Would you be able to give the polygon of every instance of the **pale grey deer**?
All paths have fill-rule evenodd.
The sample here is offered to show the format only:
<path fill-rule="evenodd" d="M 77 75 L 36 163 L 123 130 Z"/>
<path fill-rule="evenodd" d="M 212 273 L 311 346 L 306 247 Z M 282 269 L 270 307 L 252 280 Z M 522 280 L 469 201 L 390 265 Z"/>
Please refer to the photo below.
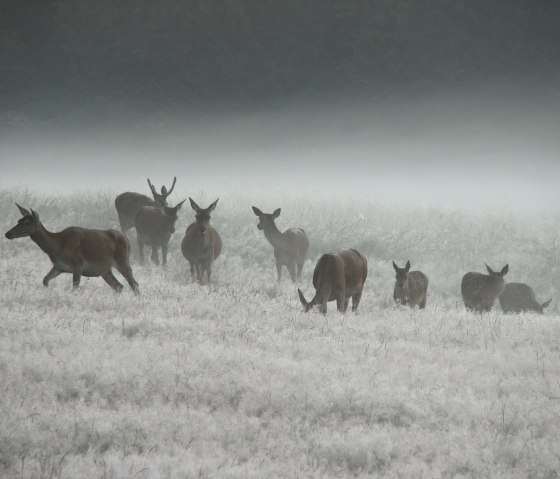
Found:
<path fill-rule="evenodd" d="M 500 272 L 495 272 L 486 264 L 488 275 L 476 272 L 470 272 L 464 275 L 461 284 L 461 291 L 465 306 L 469 310 L 479 312 L 486 312 L 491 310 L 496 300 L 503 292 L 505 288 L 505 283 L 504 276 L 509 272 L 509 265 L 504 266 Z"/>
<path fill-rule="evenodd" d="M 367 258 L 355 249 L 348 249 L 333 253 L 323 254 L 318 261 L 313 274 L 313 285 L 316 291 L 312 300 L 307 302 L 302 291 L 298 288 L 298 294 L 305 311 L 309 311 L 314 305 L 319 305 L 319 309 L 324 315 L 327 310 L 327 302 L 336 301 L 338 310 L 342 312 L 347 311 L 349 301 L 352 297 L 352 311 L 356 311 L 360 302 L 365 281 L 367 277 Z"/>
<path fill-rule="evenodd" d="M 165 267 L 167 263 L 168 245 L 171 236 L 175 231 L 175 224 L 178 218 L 178 212 L 185 200 L 184 200 L 174 207 L 164 206 L 165 207 L 149 206 L 142 207 L 135 218 L 135 225 L 137 233 L 137 239 L 140 255 L 140 261 L 144 262 L 144 245 L 150 245 L 152 248 L 151 260 L 157 265 L 159 265 L 158 249 L 161 248 L 162 252 L 162 265 Z"/>
<path fill-rule="evenodd" d="M 499 298 L 500 305 L 505 313 L 517 313 L 529 311 L 533 311 L 542 314 L 544 309 L 550 305 L 552 299 L 548 300 L 543 303 L 539 303 L 536 299 L 535 294 L 531 287 L 524 283 L 508 283 Z"/>
<path fill-rule="evenodd" d="M 276 264 L 278 282 L 281 281 L 282 266 L 286 266 L 293 282 L 301 281 L 301 276 L 304 263 L 309 247 L 309 241 L 305 231 L 301 228 L 290 228 L 283 232 L 279 231 L 275 223 L 275 219 L 279 217 L 281 211 L 280 207 L 271 214 L 264 213 L 258 208 L 254 206 L 252 208 L 254 213 L 259 219 L 257 226 L 258 230 L 263 230 L 266 238 L 273 247 Z"/>
<path fill-rule="evenodd" d="M 17 224 L 5 234 L 5 238 L 12 239 L 29 236 L 49 257 L 53 265 L 51 269 L 43 280 L 44 286 L 48 286 L 50 281 L 63 273 L 71 273 L 73 277 L 73 287 L 78 288 L 82 276 L 91 277 L 101 276 L 114 290 L 119 292 L 123 289 L 122 285 L 112 273 L 113 267 L 123 275 L 134 292 L 138 293 L 138 284 L 133 276 L 129 261 L 130 245 L 128 239 L 123 233 L 113 230 L 105 230 L 89 229 L 78 227 L 69 227 L 59 232 L 50 232 L 43 226 L 38 215 L 33 209 L 28 210 L 16 204 L 23 216 Z"/>
<path fill-rule="evenodd" d="M 428 278 L 422 271 L 410 271 L 411 265 L 408 260 L 404 268 L 399 268 L 393 260 L 393 267 L 396 273 L 396 279 L 393 296 L 394 301 L 404 305 L 408 305 L 412 307 L 417 306 L 421 309 L 425 309 L 427 298 L 427 293 L 429 282 Z"/>
<path fill-rule="evenodd" d="M 189 261 L 192 281 L 194 281 L 194 274 L 196 269 L 196 276 L 198 281 L 202 283 L 205 271 L 206 273 L 207 281 L 210 282 L 212 264 L 215 259 L 219 257 L 222 247 L 222 240 L 219 234 L 209 223 L 211 218 L 210 214 L 217 206 L 218 199 L 205 209 L 199 207 L 195 201 L 189 198 L 191 206 L 196 213 L 196 221 L 192 223 L 187 227 L 186 232 L 181 245 L 181 250 L 184 257 Z"/>
<path fill-rule="evenodd" d="M 153 200 L 145 195 L 133 192 L 126 192 L 117 196 L 115 200 L 115 207 L 117 211 L 122 233 L 126 233 L 131 228 L 135 226 L 135 221 L 137 213 L 145 206 L 167 206 L 167 199 L 174 189 L 176 182 L 176 176 L 169 191 L 164 185 L 161 188 L 161 194 L 159 194 L 148 178 L 147 180 L 153 196 Z"/>

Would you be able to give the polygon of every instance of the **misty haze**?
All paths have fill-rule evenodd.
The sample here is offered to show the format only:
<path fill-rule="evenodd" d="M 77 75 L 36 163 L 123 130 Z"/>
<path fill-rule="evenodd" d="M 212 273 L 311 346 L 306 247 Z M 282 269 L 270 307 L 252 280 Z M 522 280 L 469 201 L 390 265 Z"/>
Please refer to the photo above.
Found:
<path fill-rule="evenodd" d="M 0 333 L 0 477 L 140 477 L 557 477 L 560 473 L 560 243 L 558 229 L 560 222 L 560 5 L 553 1 L 497 0 L 483 4 L 455 0 L 248 1 L 212 2 L 168 0 L 31 1 L 5 0 L 0 9 Z"/>

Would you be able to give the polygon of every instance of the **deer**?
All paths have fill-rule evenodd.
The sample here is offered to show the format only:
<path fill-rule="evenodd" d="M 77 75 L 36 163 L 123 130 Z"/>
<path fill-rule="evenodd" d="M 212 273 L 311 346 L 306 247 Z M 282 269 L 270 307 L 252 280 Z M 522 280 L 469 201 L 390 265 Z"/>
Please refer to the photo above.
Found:
<path fill-rule="evenodd" d="M 500 272 L 495 272 L 486 264 L 488 275 L 476 272 L 470 272 L 465 274 L 462 279 L 461 286 L 461 291 L 465 306 L 467 310 L 479 312 L 490 312 L 497 298 L 501 295 L 505 288 L 504 276 L 509 272 L 509 266 L 506 264 Z"/>
<path fill-rule="evenodd" d="M 504 313 L 517 313 L 531 311 L 533 311 L 543 315 L 545 309 L 550 305 L 552 299 L 548 300 L 543 303 L 539 303 L 536 299 L 535 294 L 531 287 L 524 283 L 508 283 L 499 298 L 500 304 Z"/>
<path fill-rule="evenodd" d="M 185 200 L 173 207 L 165 206 L 161 207 L 155 206 L 145 206 L 140 209 L 135 218 L 135 226 L 137 233 L 137 239 L 140 255 L 140 262 L 144 263 L 144 244 L 150 245 L 152 249 L 151 260 L 157 265 L 159 265 L 158 249 L 161 248 L 162 252 L 162 264 L 165 268 L 167 262 L 168 244 L 171 236 L 175 231 L 175 224 L 178 218 L 178 212 Z"/>
<path fill-rule="evenodd" d="M 366 257 L 353 248 L 333 253 L 322 254 L 316 265 L 313 276 L 313 285 L 317 291 L 311 301 L 307 302 L 302 291 L 298 288 L 299 298 L 306 313 L 317 304 L 321 313 L 326 314 L 328 301 L 336 301 L 338 311 L 346 313 L 350 297 L 352 300 L 352 311 L 356 312 L 361 299 L 364 284 L 368 274 Z"/>
<path fill-rule="evenodd" d="M 28 210 L 15 203 L 22 216 L 16 225 L 5 234 L 6 238 L 11 240 L 16 238 L 29 237 L 48 255 L 53 265 L 51 269 L 43 279 L 43 284 L 46 288 L 51 280 L 63 273 L 71 273 L 73 277 L 73 288 L 77 289 L 80 284 L 81 277 L 102 277 L 109 286 L 118 292 L 122 292 L 123 286 L 113 274 L 112 267 L 118 270 L 124 277 L 136 295 L 139 291 L 139 285 L 134 278 L 129 261 L 130 245 L 128 238 L 122 233 L 112 229 L 106 230 L 89 229 L 78 227 L 69 227 L 59 232 L 49 232 L 43 225 L 37 212 L 32 209 Z"/>
<path fill-rule="evenodd" d="M 188 261 L 190 265 L 191 278 L 193 282 L 196 269 L 197 282 L 202 283 L 205 271 L 207 278 L 207 282 L 210 283 L 212 263 L 219 257 L 222 247 L 222 240 L 219 234 L 209 223 L 211 218 L 210 214 L 217 206 L 218 199 L 206 208 L 200 208 L 196 202 L 189 197 L 190 203 L 192 208 L 196 213 L 196 221 L 190 224 L 187 228 L 181 244 L 181 250 L 183 255 Z"/>
<path fill-rule="evenodd" d="M 156 206 L 163 207 L 167 206 L 167 199 L 174 189 L 176 182 L 176 177 L 174 177 L 172 185 L 169 192 L 164 184 L 161 188 L 161 194 L 159 194 L 148 177 L 147 181 L 153 196 L 153 200 L 147 196 L 139 193 L 131 192 L 126 192 L 117 196 L 115 200 L 115 207 L 118 214 L 121 231 L 126 234 L 129 229 L 135 226 L 135 218 L 140 209 L 145 206 Z"/>
<path fill-rule="evenodd" d="M 393 267 L 396 273 L 396 279 L 393 296 L 395 302 L 412 307 L 418 306 L 419 309 L 425 309 L 427 298 L 427 292 L 429 281 L 427 276 L 422 271 L 410 271 L 411 265 L 408 260 L 404 268 L 400 268 L 393 260 Z"/>
<path fill-rule="evenodd" d="M 259 208 L 252 206 L 253 212 L 259 219 L 257 226 L 258 230 L 263 230 L 266 238 L 273 247 L 276 262 L 277 276 L 277 281 L 281 282 L 282 267 L 286 266 L 290 275 L 292 282 L 301 282 L 301 276 L 306 255 L 309 248 L 309 241 L 305 231 L 301 228 L 290 228 L 282 233 L 278 229 L 275 223 L 275 219 L 279 217 L 281 211 L 280 207 L 271 214 L 263 213 Z"/>

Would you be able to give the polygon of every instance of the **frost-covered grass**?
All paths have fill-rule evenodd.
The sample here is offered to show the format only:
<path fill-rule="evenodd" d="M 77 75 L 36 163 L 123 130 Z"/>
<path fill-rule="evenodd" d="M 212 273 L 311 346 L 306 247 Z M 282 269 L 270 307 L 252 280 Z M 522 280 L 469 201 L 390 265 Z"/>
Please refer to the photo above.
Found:
<path fill-rule="evenodd" d="M 71 275 L 60 275 L 47 290 L 40 284 L 51 263 L 30 239 L 0 240 L 0 477 L 376 477 L 557 477 L 560 470 L 560 353 L 558 217 L 544 214 L 530 218 L 487 211 L 477 213 L 415 208 L 409 210 L 357 201 L 340 202 L 283 197 L 254 199 L 240 195 L 222 196 L 212 221 L 224 239 L 224 253 L 215 264 L 213 285 L 193 285 L 179 249 L 182 233 L 194 214 L 184 210 L 171 244 L 167 270 L 132 263 L 142 294 L 136 298 L 127 287 L 119 296 L 100 279 L 84 279 L 78 292 L 71 291 Z M 304 226 L 313 244 L 302 287 L 310 296 L 312 270 L 319 253 L 341 247 L 356 247 L 369 256 L 369 276 L 358 314 L 339 315 L 331 302 L 327 316 L 302 313 L 294 287 L 287 279 L 277 287 L 271 248 L 257 229 L 251 203 L 269 212 L 281 205 L 280 227 Z M 480 316 L 463 311 L 458 284 L 464 271 L 482 269 L 486 260 L 497 268 L 510 263 L 511 279 L 530 283 L 540 299 L 555 298 L 546 315 L 504 315 L 498 310 Z M 95 227 L 116 227 L 112 193 L 49 198 L 0 190 L 1 232 L 14 225 L 19 214 L 12 201 L 36 209 L 47 227 L 54 231 L 72 224 Z M 393 272 L 390 260 L 409 260 L 431 278 L 427 310 L 413 311 L 392 305 Z M 199 205 L 215 200 L 201 196 Z"/>

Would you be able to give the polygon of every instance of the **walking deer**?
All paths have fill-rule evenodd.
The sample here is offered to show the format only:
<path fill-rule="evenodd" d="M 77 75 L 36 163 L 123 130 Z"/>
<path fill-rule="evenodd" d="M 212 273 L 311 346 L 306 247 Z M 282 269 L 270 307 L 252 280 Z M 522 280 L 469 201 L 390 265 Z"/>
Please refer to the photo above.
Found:
<path fill-rule="evenodd" d="M 210 214 L 217 206 L 218 199 L 205 209 L 199 207 L 195 201 L 189 198 L 191 206 L 196 213 L 196 221 L 192 223 L 187 227 L 186 232 L 181 245 L 181 250 L 184 257 L 189 261 L 192 281 L 194 281 L 194 271 L 196 271 L 197 280 L 202 284 L 204 273 L 206 272 L 208 283 L 210 280 L 212 263 L 220 255 L 222 247 L 222 240 L 219 234 L 209 223 L 211 218 Z"/>
<path fill-rule="evenodd" d="M 265 236 L 274 249 L 274 255 L 276 260 L 277 278 L 280 283 L 281 277 L 282 266 L 286 266 L 293 282 L 300 281 L 304 262 L 309 246 L 309 241 L 305 231 L 301 228 L 289 228 L 283 233 L 279 231 L 275 223 L 275 219 L 280 215 L 281 209 L 277 209 L 271 214 L 264 213 L 258 208 L 254 206 L 252 208 L 255 215 L 260 219 L 257 228 L 264 231 Z"/>
<path fill-rule="evenodd" d="M 408 260 L 404 268 L 399 268 L 393 260 L 393 266 L 396 273 L 396 280 L 394 290 L 393 298 L 395 302 L 399 302 L 404 305 L 408 305 L 412 307 L 417 306 L 421 309 L 425 309 L 427 297 L 427 292 L 429 281 L 427 276 L 422 271 L 410 271 L 411 265 Z"/>
<path fill-rule="evenodd" d="M 174 189 L 176 182 L 176 177 L 174 177 L 172 186 L 169 191 L 164 185 L 161 188 L 161 194 L 158 194 L 150 179 L 147 180 L 153 195 L 153 200 L 147 196 L 139 193 L 131 192 L 126 192 L 117 196 L 115 200 L 115 206 L 117 211 L 122 232 L 125 233 L 131 228 L 135 226 L 135 220 L 136 216 L 142 207 L 147 206 L 167 206 L 167 199 Z"/>
<path fill-rule="evenodd" d="M 5 238 L 12 239 L 29 236 L 49 257 L 53 264 L 52 268 L 43 279 L 44 286 L 48 286 L 50 281 L 63 273 L 72 273 L 74 289 L 78 287 L 82 276 L 91 277 L 101 276 L 114 290 L 120 292 L 123 288 L 122 284 L 113 275 L 111 268 L 115 268 L 123 275 L 134 292 L 138 293 L 138 284 L 133 276 L 129 261 L 130 245 L 128 239 L 123 233 L 113 230 L 100 230 L 77 227 L 70 227 L 58 232 L 53 233 L 48 231 L 41 222 L 39 216 L 33 209 L 28 210 L 15 203 L 22 215 L 17 224 L 5 234 Z"/>
<path fill-rule="evenodd" d="M 499 298 L 500 305 L 505 313 L 518 313 L 528 311 L 534 311 L 543 315 L 543 310 L 550 305 L 552 299 L 542 303 L 537 302 L 534 291 L 527 284 L 521 283 L 508 283 Z"/>
<path fill-rule="evenodd" d="M 168 244 L 171 236 L 175 231 L 175 226 L 178 216 L 178 212 L 185 200 L 173 207 L 143 206 L 136 216 L 135 223 L 137 234 L 137 239 L 140 255 L 140 261 L 144 262 L 144 244 L 150 245 L 152 249 L 151 260 L 157 265 L 159 265 L 158 249 L 161 248 L 162 252 L 162 265 L 166 266 L 167 262 Z"/>
<path fill-rule="evenodd" d="M 311 301 L 307 302 L 301 290 L 297 289 L 299 297 L 306 313 L 316 304 L 324 315 L 327 310 L 327 302 L 336 300 L 338 311 L 346 312 L 350 298 L 352 298 L 352 311 L 356 311 L 360 301 L 364 284 L 367 277 L 367 259 L 355 249 L 349 249 L 334 253 L 330 253 L 322 255 L 316 265 L 313 276 L 313 285 L 317 291 Z"/>
<path fill-rule="evenodd" d="M 464 275 L 461 285 L 461 291 L 465 306 L 469 310 L 480 312 L 486 312 L 491 310 L 497 298 L 501 295 L 505 288 L 504 276 L 509 272 L 509 266 L 507 265 L 499 272 L 495 272 L 486 264 L 488 275 L 475 272 L 470 272 Z"/>

